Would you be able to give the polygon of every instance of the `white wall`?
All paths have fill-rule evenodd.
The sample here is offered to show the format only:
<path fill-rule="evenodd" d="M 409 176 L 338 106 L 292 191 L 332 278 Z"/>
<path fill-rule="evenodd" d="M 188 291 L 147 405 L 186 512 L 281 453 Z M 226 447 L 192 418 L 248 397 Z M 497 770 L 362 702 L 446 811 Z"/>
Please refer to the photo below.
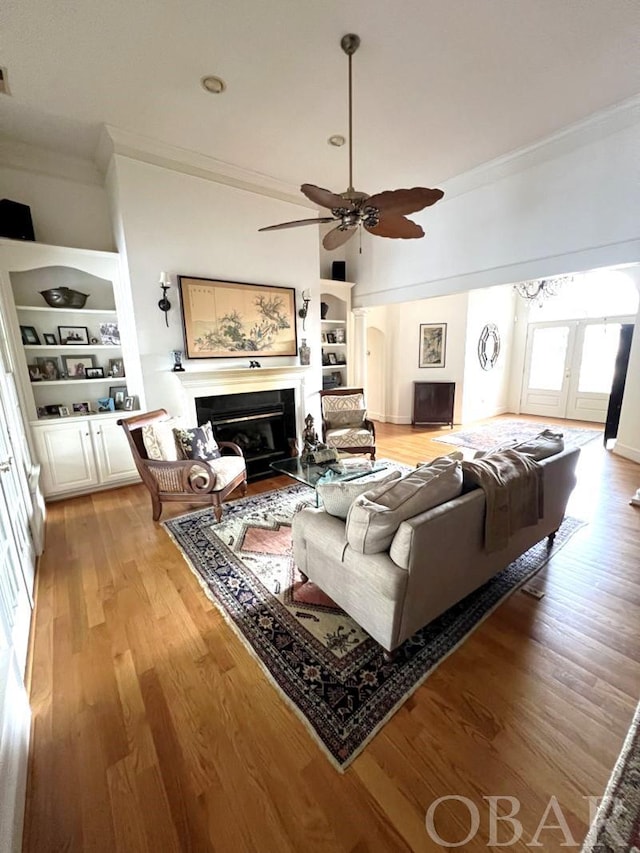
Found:
<path fill-rule="evenodd" d="M 261 195 L 115 154 L 110 168 L 108 185 L 118 249 L 126 259 L 130 279 L 147 406 L 150 410 L 162 406 L 174 412 L 181 411 L 182 399 L 179 383 L 170 370 L 172 350 L 185 350 L 176 275 L 180 274 L 236 281 L 296 287 L 299 307 L 302 289 L 309 289 L 313 296 L 304 334 L 309 343 L 315 342 L 308 379 L 306 409 L 318 417 L 319 410 L 317 389 L 321 388 L 319 316 L 319 256 L 317 230 L 311 227 L 272 233 L 258 233 L 258 228 L 267 223 L 306 217 L 309 210 Z M 211 359 L 187 362 L 187 370 L 207 370 L 249 366 L 249 356 L 237 359 Z M 173 285 L 167 295 L 172 305 L 167 329 L 164 316 L 156 305 L 162 294 L 158 282 L 161 270 L 171 274 Z M 261 359 L 264 366 L 298 364 L 297 357 Z M 298 323 L 298 341 L 304 336 Z"/>
<path fill-rule="evenodd" d="M 637 105 L 606 119 L 595 118 L 573 134 L 567 132 L 537 146 L 444 183 L 445 198 L 435 206 L 412 216 L 426 228 L 426 238 L 410 241 L 381 239 L 363 235 L 362 255 L 350 247 L 349 264 L 358 283 L 353 293 L 354 306 L 388 304 L 494 285 L 640 260 L 640 184 L 639 175 L 640 125 Z"/>
<path fill-rule="evenodd" d="M 115 250 L 109 214 L 109 204 L 102 177 L 90 163 L 29 146 L 0 143 L 3 164 L 0 168 L 0 196 L 30 206 L 36 240 L 46 244 L 110 251 Z"/>
<path fill-rule="evenodd" d="M 515 304 L 514 290 L 509 285 L 470 291 L 468 301 L 463 399 L 462 398 L 462 423 L 486 418 L 509 411 L 509 382 L 510 378 Z M 489 372 L 482 369 L 478 356 L 478 343 L 482 330 L 487 323 L 493 323 L 497 325 L 500 338 L 500 352 L 495 366 Z"/>
<path fill-rule="evenodd" d="M 461 423 L 465 358 L 466 323 L 467 315 L 467 294 L 456 295 L 376 308 L 367 312 L 367 327 L 378 329 L 384 336 L 385 347 L 384 362 L 386 366 L 385 385 L 382 393 L 374 394 L 375 400 L 384 399 L 383 419 L 394 423 L 411 424 L 413 403 L 413 381 L 452 381 L 456 383 L 454 418 L 456 423 Z M 420 327 L 421 323 L 447 323 L 445 366 L 441 368 L 418 368 Z"/>

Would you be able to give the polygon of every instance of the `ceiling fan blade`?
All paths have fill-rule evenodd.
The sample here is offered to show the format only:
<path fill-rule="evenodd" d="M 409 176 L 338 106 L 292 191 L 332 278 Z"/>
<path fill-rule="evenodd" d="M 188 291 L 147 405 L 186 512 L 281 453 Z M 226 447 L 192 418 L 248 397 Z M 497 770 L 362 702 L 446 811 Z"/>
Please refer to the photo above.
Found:
<path fill-rule="evenodd" d="M 401 189 L 384 191 L 368 198 L 363 206 L 374 207 L 384 214 L 398 214 L 403 215 L 416 212 L 434 204 L 442 198 L 444 194 L 443 190 L 420 187 L 416 187 L 409 189 Z"/>
<path fill-rule="evenodd" d="M 348 241 L 355 232 L 357 226 L 352 226 L 344 228 L 342 226 L 338 226 L 326 234 L 322 241 L 325 249 L 330 250 L 336 249 Z"/>
<path fill-rule="evenodd" d="M 302 226 L 302 225 L 326 223 L 335 221 L 335 217 L 323 217 L 319 218 L 313 218 L 287 222 L 265 227 L 259 228 L 258 231 L 270 231 Z"/>
<path fill-rule="evenodd" d="M 344 199 L 339 195 L 334 193 L 329 190 L 321 188 L 312 184 L 305 183 L 301 186 L 300 190 L 307 198 L 313 202 L 329 209 L 340 208 L 350 208 L 352 203 Z"/>
<path fill-rule="evenodd" d="M 370 233 L 376 236 L 405 239 L 418 238 L 423 237 L 425 233 L 422 227 L 416 223 L 402 216 L 394 215 L 387 215 L 379 217 L 381 218 L 376 226 L 369 226 L 365 224 L 365 229 Z"/>

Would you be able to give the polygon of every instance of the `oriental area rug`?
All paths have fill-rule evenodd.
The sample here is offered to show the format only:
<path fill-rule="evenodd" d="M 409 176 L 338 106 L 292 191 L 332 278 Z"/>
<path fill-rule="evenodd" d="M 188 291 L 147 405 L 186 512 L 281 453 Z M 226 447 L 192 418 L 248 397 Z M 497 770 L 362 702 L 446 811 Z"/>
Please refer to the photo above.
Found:
<path fill-rule="evenodd" d="M 581 853 L 617 853 L 621 851 L 640 852 L 640 704 L 636 710 L 628 734 L 592 826 L 588 834 Z"/>
<path fill-rule="evenodd" d="M 311 582 L 303 583 L 292 559 L 291 522 L 296 512 L 308 505 L 315 505 L 315 491 L 306 485 L 296 485 L 226 503 L 221 523 L 217 523 L 209 507 L 168 521 L 163 524 L 203 588 L 275 685 L 320 743 L 336 768 L 342 771 L 435 668 L 511 593 L 537 573 L 583 523 L 566 517 L 550 551 L 544 539 L 497 576 L 402 644 L 393 663 L 384 661 L 381 647 Z"/>
<path fill-rule="evenodd" d="M 603 438 L 603 429 L 578 428 L 568 427 L 538 422 L 533 422 L 514 419 L 501 419 L 490 423 L 481 425 L 472 430 L 458 431 L 432 440 L 442 443 L 469 448 L 480 451 L 488 451 L 512 440 L 520 442 L 533 438 L 546 429 L 563 433 L 566 446 L 581 446 L 598 437 Z"/>

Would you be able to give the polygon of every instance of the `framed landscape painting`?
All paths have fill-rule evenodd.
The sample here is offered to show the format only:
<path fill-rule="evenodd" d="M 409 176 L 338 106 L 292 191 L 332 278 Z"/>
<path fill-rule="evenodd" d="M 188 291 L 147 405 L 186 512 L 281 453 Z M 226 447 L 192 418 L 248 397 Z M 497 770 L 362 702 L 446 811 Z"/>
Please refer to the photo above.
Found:
<path fill-rule="evenodd" d="M 419 368 L 439 368 L 445 366 L 446 332 L 447 323 L 434 323 L 430 324 L 420 324 L 419 363 Z"/>
<path fill-rule="evenodd" d="M 295 356 L 297 352 L 295 289 L 291 288 L 178 276 L 183 318 L 186 355 L 191 358 Z"/>

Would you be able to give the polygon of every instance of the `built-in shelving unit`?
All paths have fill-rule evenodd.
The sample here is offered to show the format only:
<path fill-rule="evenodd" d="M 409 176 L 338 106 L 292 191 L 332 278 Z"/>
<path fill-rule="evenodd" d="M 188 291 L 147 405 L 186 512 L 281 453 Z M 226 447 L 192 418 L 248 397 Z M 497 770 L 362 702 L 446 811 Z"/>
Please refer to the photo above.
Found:
<path fill-rule="evenodd" d="M 351 341 L 350 290 L 354 283 L 329 280 L 321 280 L 320 302 L 327 306 L 325 316 L 321 320 L 321 341 L 323 389 L 328 389 L 348 386 L 351 381 L 350 348 Z"/>
<path fill-rule="evenodd" d="M 141 372 L 130 297 L 120 283 L 118 255 L 114 254 L 2 239 L 0 243 L 0 299 L 7 326 L 12 365 L 21 404 L 31 427 L 30 443 L 41 464 L 44 496 L 66 496 L 138 479 L 127 441 L 116 419 L 139 410 L 142 396 Z M 87 294 L 87 304 L 81 308 L 48 306 L 41 292 L 61 286 Z M 102 370 L 103 376 L 86 376 L 90 368 Z"/>

